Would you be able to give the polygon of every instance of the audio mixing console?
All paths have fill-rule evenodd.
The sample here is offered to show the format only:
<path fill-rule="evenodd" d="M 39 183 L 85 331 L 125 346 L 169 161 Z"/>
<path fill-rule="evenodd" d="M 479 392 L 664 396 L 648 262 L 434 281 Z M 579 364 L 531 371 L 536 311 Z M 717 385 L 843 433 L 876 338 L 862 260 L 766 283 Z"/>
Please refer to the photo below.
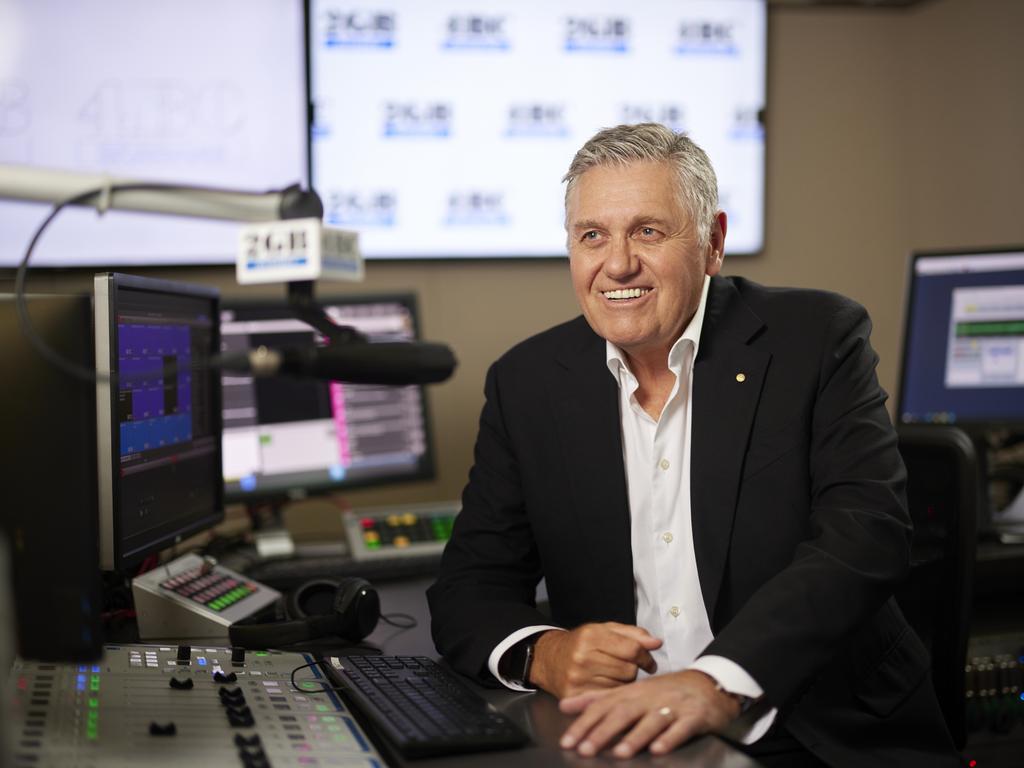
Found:
<path fill-rule="evenodd" d="M 326 680 L 314 666 L 296 671 L 297 690 L 291 683 L 292 671 L 314 660 L 303 654 L 275 652 L 246 652 L 241 649 L 189 646 L 109 645 L 101 661 L 86 666 L 15 661 L 7 694 L 13 764 L 19 768 L 57 766 L 64 768 L 241 766 L 248 768 L 299 766 L 381 767 L 386 764 L 335 693 L 315 693 Z"/>

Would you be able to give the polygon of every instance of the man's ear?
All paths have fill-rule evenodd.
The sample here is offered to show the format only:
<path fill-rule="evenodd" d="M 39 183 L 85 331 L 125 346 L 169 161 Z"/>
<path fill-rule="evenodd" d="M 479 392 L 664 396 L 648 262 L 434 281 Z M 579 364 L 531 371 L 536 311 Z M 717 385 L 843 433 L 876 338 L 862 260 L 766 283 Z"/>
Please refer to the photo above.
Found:
<path fill-rule="evenodd" d="M 710 251 L 707 258 L 706 275 L 713 276 L 720 272 L 724 258 L 724 247 L 727 228 L 727 214 L 723 211 L 719 211 L 711 228 L 710 237 Z"/>

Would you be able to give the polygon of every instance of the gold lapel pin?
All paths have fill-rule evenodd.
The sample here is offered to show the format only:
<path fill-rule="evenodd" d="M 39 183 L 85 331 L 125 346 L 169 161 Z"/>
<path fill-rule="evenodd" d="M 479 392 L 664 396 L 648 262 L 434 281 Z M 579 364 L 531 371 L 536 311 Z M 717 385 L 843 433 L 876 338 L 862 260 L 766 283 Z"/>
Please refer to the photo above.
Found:
<path fill-rule="evenodd" d="M 737 373 L 735 378 L 737 382 L 743 383 L 746 379 L 746 375 L 745 374 L 741 372 L 742 373 Z"/>

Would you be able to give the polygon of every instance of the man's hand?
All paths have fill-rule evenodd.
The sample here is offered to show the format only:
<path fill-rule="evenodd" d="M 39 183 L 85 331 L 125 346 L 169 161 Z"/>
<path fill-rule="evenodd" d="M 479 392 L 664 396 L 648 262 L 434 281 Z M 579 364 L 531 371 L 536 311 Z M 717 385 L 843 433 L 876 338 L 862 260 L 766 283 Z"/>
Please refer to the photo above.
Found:
<path fill-rule="evenodd" d="M 695 736 L 711 732 L 719 732 L 740 714 L 740 704 L 736 698 L 717 689 L 711 677 L 695 669 L 654 677 L 610 690 L 588 692 L 560 701 L 560 708 L 564 713 L 580 715 L 563 735 L 560 744 L 565 749 L 576 749 L 581 756 L 594 756 L 620 734 L 625 733 L 612 750 L 615 757 L 628 758 L 648 747 L 652 754 L 665 754 Z"/>
<path fill-rule="evenodd" d="M 635 680 L 639 669 L 654 674 L 656 665 L 649 651 L 659 648 L 663 642 L 639 627 L 611 622 L 599 624 L 585 624 L 571 631 L 548 631 L 539 638 L 534 649 L 534 658 L 529 681 L 559 698 L 575 695 L 586 691 L 614 687 Z"/>

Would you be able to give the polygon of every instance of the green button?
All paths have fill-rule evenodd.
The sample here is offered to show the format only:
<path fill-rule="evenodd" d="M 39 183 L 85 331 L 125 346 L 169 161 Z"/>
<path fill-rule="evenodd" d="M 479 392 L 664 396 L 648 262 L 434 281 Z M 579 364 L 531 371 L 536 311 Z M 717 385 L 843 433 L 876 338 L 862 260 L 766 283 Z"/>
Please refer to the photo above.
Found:
<path fill-rule="evenodd" d="M 322 712 L 327 712 L 332 710 L 328 707 L 328 706 L 320 704 L 316 706 L 317 711 Z"/>
<path fill-rule="evenodd" d="M 96 698 L 90 698 L 88 701 L 88 705 L 90 708 L 94 708 L 98 707 L 100 701 Z"/>

